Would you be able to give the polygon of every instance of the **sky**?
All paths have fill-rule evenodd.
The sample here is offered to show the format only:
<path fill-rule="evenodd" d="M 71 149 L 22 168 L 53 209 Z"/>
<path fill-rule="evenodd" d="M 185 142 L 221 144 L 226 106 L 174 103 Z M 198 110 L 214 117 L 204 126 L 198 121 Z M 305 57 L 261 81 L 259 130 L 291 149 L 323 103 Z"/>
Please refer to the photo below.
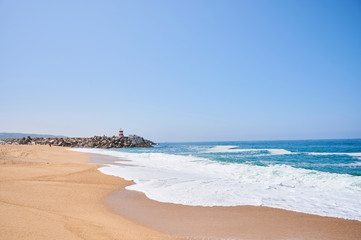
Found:
<path fill-rule="evenodd" d="M 0 132 L 15 132 L 53 134 L 72 136 L 116 135 L 120 127 L 124 130 L 125 135 L 136 134 L 158 142 L 262 140 L 298 139 L 361 138 L 361 1 L 355 0 L 335 1 L 329 0 L 279 1 L 212 0 L 152 1 L 76 1 L 0 0 Z"/>

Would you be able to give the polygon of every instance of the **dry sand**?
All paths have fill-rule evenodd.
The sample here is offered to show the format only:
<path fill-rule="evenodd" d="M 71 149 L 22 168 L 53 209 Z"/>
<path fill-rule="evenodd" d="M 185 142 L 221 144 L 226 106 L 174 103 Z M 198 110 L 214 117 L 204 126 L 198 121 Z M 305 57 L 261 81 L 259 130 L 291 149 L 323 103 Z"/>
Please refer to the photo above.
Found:
<path fill-rule="evenodd" d="M 131 184 L 123 179 L 105 175 L 96 170 L 101 165 L 95 164 L 87 164 L 90 159 L 87 155 L 77 152 L 70 151 L 60 147 L 38 146 L 0 146 L 0 239 L 171 239 L 161 232 L 188 239 L 313 239 L 361 239 L 361 222 L 334 218 L 329 218 L 264 207 L 194 207 L 163 203 L 150 200 L 140 193 L 124 190 L 125 186 Z M 92 155 L 96 162 L 103 164 L 113 160 L 108 157 L 102 157 L 98 155 Z"/>
<path fill-rule="evenodd" d="M 90 158 L 84 154 L 67 150 L 61 147 L 37 146 L 15 146 L 5 145 L 0 147 L 0 239 L 38 239 L 97 239 L 171 239 L 161 233 L 133 222 L 111 212 L 101 201 L 110 192 L 124 186 L 127 182 L 119 178 L 105 175 L 97 171 L 98 165 L 86 164 Z"/>

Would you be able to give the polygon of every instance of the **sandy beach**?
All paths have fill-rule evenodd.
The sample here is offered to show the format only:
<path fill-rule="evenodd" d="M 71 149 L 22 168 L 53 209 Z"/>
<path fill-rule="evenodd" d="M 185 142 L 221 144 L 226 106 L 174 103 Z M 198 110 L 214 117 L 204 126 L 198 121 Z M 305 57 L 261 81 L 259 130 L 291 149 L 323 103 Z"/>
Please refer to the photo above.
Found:
<path fill-rule="evenodd" d="M 156 202 L 146 198 L 144 194 L 126 190 L 123 188 L 132 183 L 122 179 L 102 174 L 97 169 L 113 159 L 99 155 L 89 156 L 83 153 L 70 151 L 61 147 L 37 146 L 15 146 L 5 145 L 0 147 L 0 239 L 171 239 L 168 235 L 184 239 L 361 239 L 361 222 L 306 214 L 264 207 L 194 207 Z M 100 164 L 88 164 L 91 160 Z"/>
<path fill-rule="evenodd" d="M 131 221 L 111 212 L 101 201 L 110 192 L 123 187 L 127 182 L 119 178 L 108 176 L 97 171 L 98 165 L 87 164 L 89 157 L 81 153 L 70 151 L 62 147 L 36 146 L 14 146 L 6 145 L 0 147 L 0 239 L 4 240 L 9 239 L 116 239 L 170 239 L 166 235 Z"/>

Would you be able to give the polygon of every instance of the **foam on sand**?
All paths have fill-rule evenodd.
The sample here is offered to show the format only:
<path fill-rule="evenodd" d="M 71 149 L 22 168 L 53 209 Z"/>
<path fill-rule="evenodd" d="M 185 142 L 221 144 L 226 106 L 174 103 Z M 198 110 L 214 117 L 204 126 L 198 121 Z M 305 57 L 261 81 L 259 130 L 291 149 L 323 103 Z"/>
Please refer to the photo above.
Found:
<path fill-rule="evenodd" d="M 143 192 L 149 198 L 157 201 L 196 206 L 233 206 L 244 205 L 267 206 L 320 215 L 350 219 L 361 220 L 360 206 L 361 192 L 361 177 L 342 174 L 330 173 L 291 167 L 284 165 L 256 166 L 247 164 L 218 162 L 203 158 L 161 153 L 133 153 L 93 149 L 82 149 L 78 151 L 109 155 L 130 160 L 125 166 L 118 163 L 125 163 L 121 161 L 99 169 L 103 173 L 124 178 L 128 180 L 133 180 L 135 184 L 127 187 L 127 189 Z"/>

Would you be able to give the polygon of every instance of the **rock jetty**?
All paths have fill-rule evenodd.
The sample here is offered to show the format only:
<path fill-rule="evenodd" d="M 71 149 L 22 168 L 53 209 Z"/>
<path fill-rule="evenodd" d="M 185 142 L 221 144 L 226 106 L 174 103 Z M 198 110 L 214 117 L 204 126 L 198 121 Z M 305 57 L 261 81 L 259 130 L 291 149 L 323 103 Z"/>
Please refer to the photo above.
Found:
<path fill-rule="evenodd" d="M 80 148 L 121 148 L 144 147 L 152 147 L 156 144 L 151 141 L 136 135 L 129 135 L 128 137 L 124 136 L 120 137 L 112 136 L 114 137 L 101 136 L 97 136 L 86 138 L 75 138 L 77 137 L 69 138 L 31 138 L 30 136 L 21 138 L 13 139 L 2 139 L 6 144 L 23 145 L 49 145 L 69 147 Z"/>

